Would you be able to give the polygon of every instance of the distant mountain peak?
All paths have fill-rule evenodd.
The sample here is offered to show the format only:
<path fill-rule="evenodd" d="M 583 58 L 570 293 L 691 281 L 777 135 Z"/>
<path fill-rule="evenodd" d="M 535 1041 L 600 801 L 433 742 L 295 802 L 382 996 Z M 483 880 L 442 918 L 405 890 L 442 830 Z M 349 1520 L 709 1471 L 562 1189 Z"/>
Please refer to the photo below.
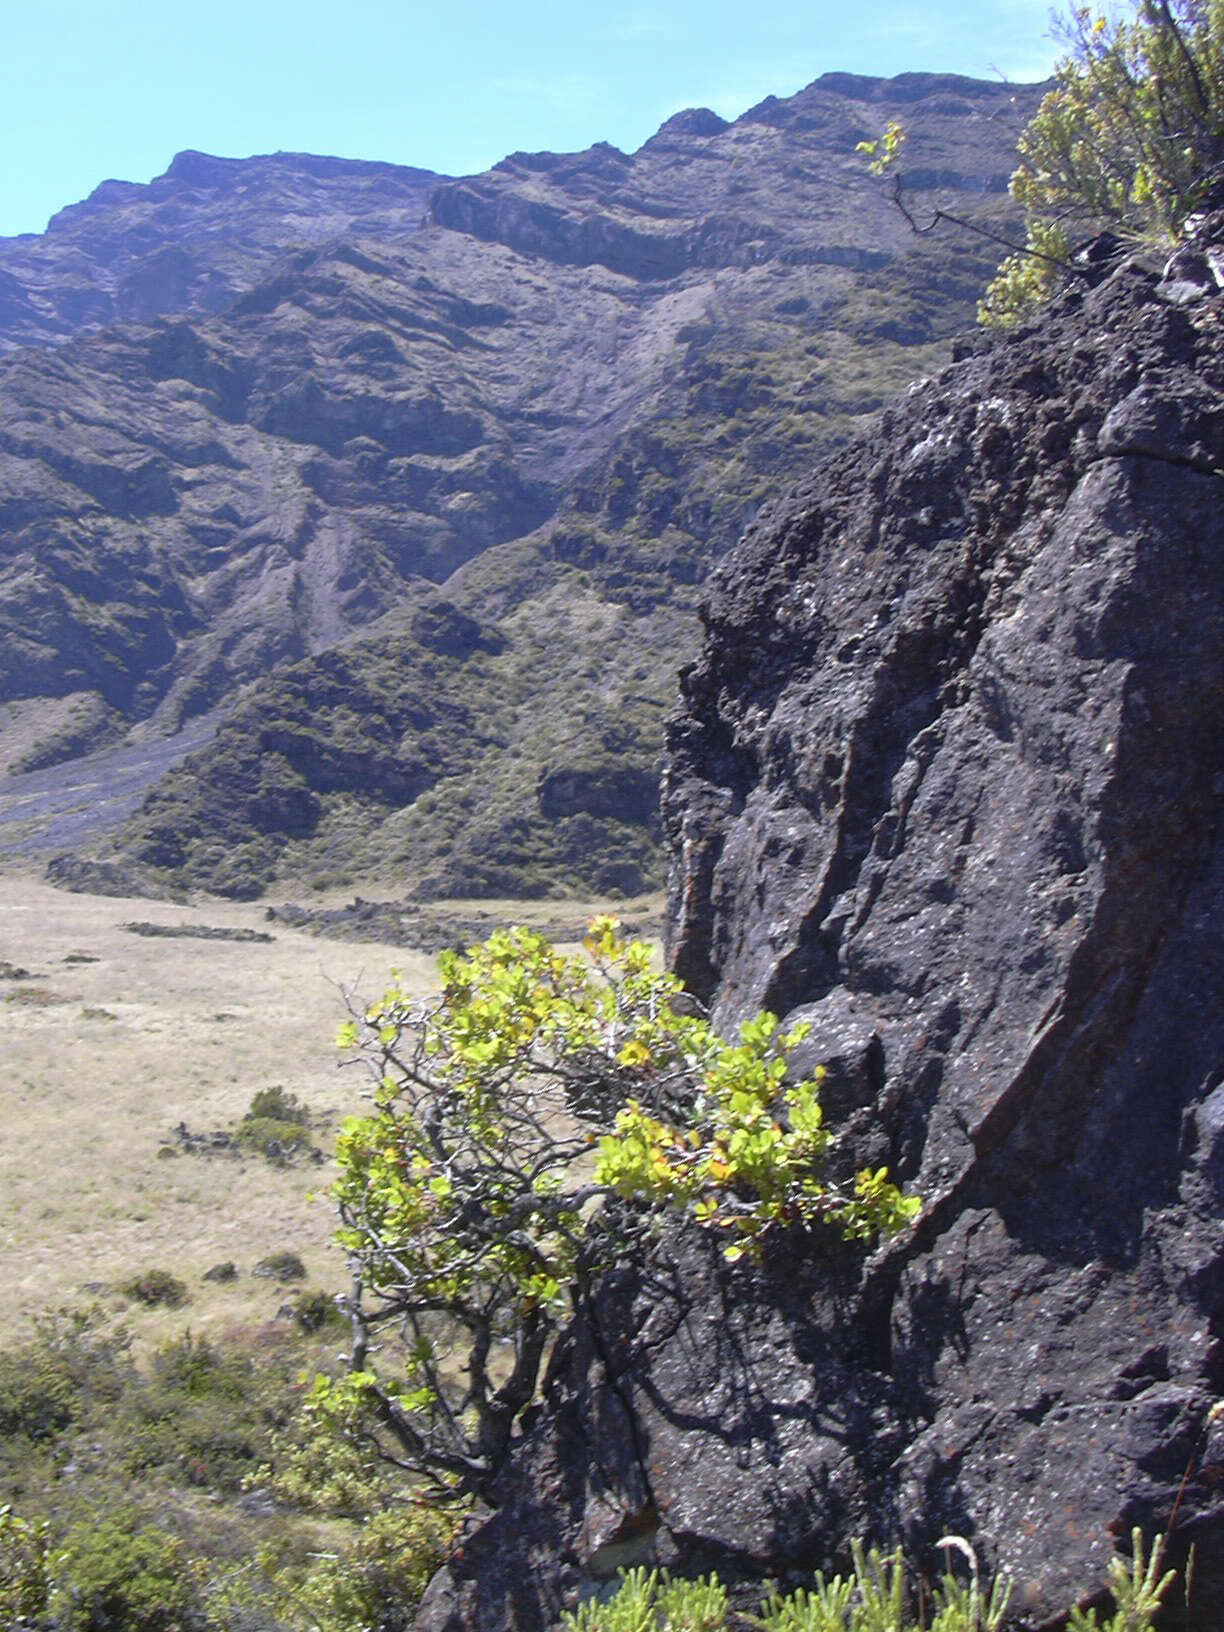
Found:
<path fill-rule="evenodd" d="M 383 176 L 408 180 L 424 178 L 439 179 L 436 173 L 418 167 L 406 166 L 380 160 L 355 159 L 285 150 L 239 158 L 218 156 L 187 148 L 176 154 L 163 177 L 156 178 L 153 185 L 166 180 L 183 181 L 196 186 L 226 186 L 256 171 L 283 170 L 296 172 L 320 180 L 334 180 L 363 176 Z"/>
<path fill-rule="evenodd" d="M 402 242 L 420 226 L 428 193 L 445 178 L 433 172 L 390 163 L 287 152 L 232 159 L 189 149 L 176 155 L 165 173 L 146 183 L 106 179 L 84 200 L 67 206 L 53 217 L 45 234 L 0 239 L 0 273 L 16 281 L 21 293 L 0 299 L 0 352 L 18 345 L 57 345 L 72 335 L 119 321 L 144 322 L 170 314 L 195 317 L 218 312 L 269 277 L 288 252 L 346 239 Z"/>
<path fill-rule="evenodd" d="M 717 135 L 729 128 L 729 122 L 707 107 L 697 107 L 683 110 L 671 116 L 661 125 L 652 140 L 662 137 L 677 136 L 690 136 L 705 137 Z"/>

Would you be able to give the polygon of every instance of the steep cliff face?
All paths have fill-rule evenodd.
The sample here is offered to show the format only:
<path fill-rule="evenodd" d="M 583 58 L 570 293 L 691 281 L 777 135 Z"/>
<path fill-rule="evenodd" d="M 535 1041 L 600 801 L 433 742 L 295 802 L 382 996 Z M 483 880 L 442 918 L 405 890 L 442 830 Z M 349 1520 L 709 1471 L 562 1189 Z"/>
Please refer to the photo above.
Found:
<path fill-rule="evenodd" d="M 830 1064 L 827 1104 L 846 1166 L 888 1162 L 926 1201 L 919 1227 L 861 1264 L 839 1246 L 790 1240 L 759 1270 L 728 1269 L 704 1239 L 678 1238 L 608 1280 L 593 1316 L 554 1363 L 549 1400 L 505 1483 L 505 1503 L 431 1592 L 420 1622 L 426 1628 L 548 1627 L 579 1580 L 635 1556 L 756 1579 L 828 1566 L 848 1534 L 906 1543 L 925 1566 L 939 1534 L 968 1535 L 986 1564 L 1015 1572 L 1017 1625 L 1054 1628 L 1077 1596 L 1099 1590 L 1108 1558 L 1136 1524 L 1198 1548 L 1190 1625 L 1224 1625 L 1224 1426 L 1208 1420 L 1224 1383 L 1224 650 L 1224 213 L 1164 278 L 1133 260 L 1067 294 L 1039 325 L 915 385 L 868 439 L 834 457 L 762 520 L 716 574 L 704 611 L 705 644 L 670 730 L 663 808 L 672 857 L 669 957 L 725 1025 L 763 1005 L 814 1024 L 807 1053 Z"/>

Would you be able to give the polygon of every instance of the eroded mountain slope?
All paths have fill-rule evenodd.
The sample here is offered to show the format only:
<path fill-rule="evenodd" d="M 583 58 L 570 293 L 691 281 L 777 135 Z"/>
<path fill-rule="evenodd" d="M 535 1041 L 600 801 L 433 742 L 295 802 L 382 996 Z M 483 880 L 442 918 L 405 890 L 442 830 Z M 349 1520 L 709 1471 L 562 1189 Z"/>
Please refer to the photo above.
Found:
<path fill-rule="evenodd" d="M 504 803 L 495 787 L 531 788 L 548 765 L 507 778 L 506 754 L 534 757 L 540 719 L 575 721 L 585 759 L 614 764 L 618 732 L 579 723 L 621 714 L 630 693 L 643 699 L 642 753 L 652 756 L 695 585 L 767 496 L 943 354 L 949 336 L 963 327 L 996 250 L 973 237 L 914 238 L 853 150 L 895 110 L 909 122 L 913 198 L 951 200 L 964 215 L 998 222 L 1014 136 L 1035 93 L 932 75 L 880 82 L 830 74 L 787 102 L 770 100 L 731 125 L 700 112 L 676 116 L 634 156 L 600 146 L 578 156 L 516 155 L 484 176 L 435 186 L 420 230 L 376 229 L 383 191 L 412 194 L 416 179 L 358 177 L 375 200 L 340 241 L 292 252 L 217 315 L 121 325 L 0 360 L 0 696 L 21 704 L 27 737 L 45 704 L 46 730 L 10 764 L 27 769 L 234 707 L 242 690 L 282 666 L 309 702 L 313 659 L 349 639 L 378 637 L 379 618 L 399 617 L 444 583 L 449 602 L 502 628 L 509 688 L 523 724 L 439 781 L 456 832 L 464 804 Z M 314 788 L 301 823 L 267 847 L 254 827 L 262 880 L 284 864 L 326 865 L 335 800 L 347 799 L 343 845 L 360 829 L 363 869 L 382 855 L 372 833 L 405 806 L 358 781 Z M 223 808 L 229 755 L 202 753 L 190 775 L 155 796 L 148 819 L 164 829 L 172 806 L 199 837 L 182 848 L 181 877 L 219 887 L 209 810 Z M 583 851 L 559 836 L 536 797 L 522 813 L 532 837 L 505 853 L 560 844 L 551 877 L 579 881 Z M 393 848 L 405 878 L 439 878 L 430 856 L 407 841 Z"/>
<path fill-rule="evenodd" d="M 220 310 L 256 283 L 294 246 L 304 247 L 354 235 L 399 239 L 418 228 L 428 192 L 441 178 L 432 172 L 393 165 L 282 153 L 237 161 L 191 151 L 178 154 L 165 174 L 144 185 L 112 180 L 103 182 L 89 197 L 56 213 L 44 233 L 0 240 L 0 351 L 19 346 L 53 344 L 78 333 L 118 322 L 143 321 L 175 313 L 203 314 Z"/>

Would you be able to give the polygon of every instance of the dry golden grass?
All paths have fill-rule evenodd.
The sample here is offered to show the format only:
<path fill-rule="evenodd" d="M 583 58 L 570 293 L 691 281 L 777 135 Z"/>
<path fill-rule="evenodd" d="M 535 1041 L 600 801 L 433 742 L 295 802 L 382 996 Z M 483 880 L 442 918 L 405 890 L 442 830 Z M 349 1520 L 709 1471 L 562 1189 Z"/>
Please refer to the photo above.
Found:
<path fill-rule="evenodd" d="M 342 1258 L 330 1241 L 333 1218 L 323 1191 L 331 1168 L 306 1163 L 279 1170 L 259 1158 L 157 1154 L 178 1122 L 197 1132 L 233 1128 L 259 1088 L 281 1083 L 330 1125 L 362 1104 L 363 1078 L 338 1066 L 330 1041 L 342 1012 L 337 984 L 377 991 L 393 963 L 411 987 L 429 988 L 434 960 L 401 948 L 328 942 L 276 927 L 272 943 L 138 936 L 119 927 L 127 920 L 266 928 L 261 907 L 218 902 L 189 906 L 68 894 L 11 874 L 0 879 L 0 961 L 28 970 L 28 976 L 0 981 L 0 1239 L 6 1294 L 0 1306 L 0 1344 L 25 1331 L 32 1313 L 101 1296 L 108 1307 L 130 1308 L 113 1288 L 151 1266 L 168 1269 L 188 1283 L 192 1301 L 180 1311 L 129 1309 L 137 1342 L 157 1340 L 184 1327 L 219 1337 L 266 1326 L 289 1290 L 249 1272 L 264 1255 L 291 1248 L 305 1260 L 311 1286 L 338 1289 L 346 1280 Z M 207 1268 L 226 1259 L 237 1264 L 239 1280 L 218 1285 L 200 1280 Z"/>
<path fill-rule="evenodd" d="M 434 980 L 434 958 L 389 944 L 331 942 L 266 923 L 262 906 L 215 901 L 186 905 L 70 894 L 12 872 L 0 877 L 0 962 L 28 972 L 0 982 L 0 1247 L 7 1295 L 0 1304 L 0 1346 L 25 1333 L 33 1314 L 96 1300 L 129 1318 L 139 1347 L 188 1328 L 215 1337 L 266 1334 L 293 1289 L 250 1274 L 260 1258 L 285 1249 L 300 1253 L 312 1287 L 338 1291 L 346 1282 L 344 1260 L 330 1239 L 334 1216 L 324 1193 L 332 1168 L 305 1162 L 278 1169 L 262 1159 L 229 1154 L 158 1156 L 180 1121 L 193 1132 L 233 1129 L 257 1090 L 278 1083 L 307 1103 L 328 1129 L 364 1105 L 365 1077 L 340 1067 L 331 1040 L 343 1012 L 339 986 L 375 995 L 394 965 L 408 989 L 428 990 Z M 583 922 L 609 904 L 596 902 L 455 902 L 449 910 L 498 923 Z M 179 1311 L 143 1309 L 116 1292 L 120 1283 L 150 1268 L 165 1268 L 187 1282 L 192 1300 Z M 273 933 L 272 943 L 139 936 L 120 927 L 130 921 L 241 927 Z M 627 919 L 658 915 L 657 895 L 614 908 Z M 240 1271 L 235 1283 L 204 1283 L 203 1272 L 227 1260 Z"/>

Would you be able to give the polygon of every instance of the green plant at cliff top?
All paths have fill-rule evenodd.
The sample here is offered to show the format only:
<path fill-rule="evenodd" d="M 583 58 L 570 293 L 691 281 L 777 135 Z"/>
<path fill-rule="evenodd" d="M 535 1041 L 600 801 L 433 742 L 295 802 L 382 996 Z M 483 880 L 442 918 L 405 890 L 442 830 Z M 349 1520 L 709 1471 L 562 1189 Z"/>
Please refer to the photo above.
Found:
<path fill-rule="evenodd" d="M 1104 222 L 1175 236 L 1201 201 L 1205 178 L 1224 158 L 1224 4 L 1216 0 L 1141 0 L 1131 21 L 1113 20 L 1086 7 L 1075 8 L 1065 29 L 1071 52 L 1058 66 L 1056 87 L 1048 93 L 1019 143 L 1020 164 L 1012 179 L 1011 194 L 1029 211 L 1091 226 Z"/>
<path fill-rule="evenodd" d="M 823 1172 L 829 1139 L 818 1101 L 819 1075 L 789 1085 L 785 1060 L 804 1030 L 783 1034 L 770 1014 L 742 1025 L 737 1042 L 723 1042 L 674 977 L 655 971 L 647 944 L 621 940 L 614 919 L 593 922 L 582 955 L 566 955 L 526 928 L 502 931 L 468 953 L 442 955 L 440 995 L 422 1004 L 394 987 L 339 1028 L 338 1043 L 370 1068 L 376 1083 L 374 1114 L 347 1120 L 337 1145 L 339 1234 L 352 1268 L 353 1365 L 346 1379 L 316 1384 L 314 1408 L 422 1480 L 437 1498 L 485 1493 L 505 1457 L 515 1422 L 535 1395 L 542 1360 L 560 1320 L 582 1300 L 593 1277 L 664 1209 L 682 1209 L 723 1239 L 728 1262 L 756 1252 L 776 1231 L 830 1227 L 848 1239 L 865 1240 L 906 1226 L 920 1202 L 902 1196 L 885 1169 L 866 1169 L 842 1185 Z M 374 1343 L 385 1334 L 398 1338 L 394 1351 Z"/>
<path fill-rule="evenodd" d="M 1009 325 L 1057 288 L 1056 263 L 1067 261 L 1071 239 L 1108 227 L 1175 241 L 1202 199 L 1208 176 L 1224 159 L 1224 0 L 1141 0 L 1130 19 L 1114 19 L 1087 7 L 1076 7 L 1063 28 L 1070 51 L 1056 69 L 1056 82 L 1020 139 L 1010 192 L 1027 213 L 1027 249 L 1003 261 L 978 310 L 986 324 Z"/>
<path fill-rule="evenodd" d="M 1005 258 L 979 305 L 978 320 L 988 326 L 1008 327 L 1059 290 L 1070 270 L 1073 240 L 1107 229 L 1174 242 L 1204 198 L 1210 179 L 1224 161 L 1224 0 L 1139 0 L 1130 17 L 1116 19 L 1087 6 L 1074 7 L 1061 29 L 1069 51 L 1056 67 L 1055 82 L 1018 141 L 1018 163 L 1008 190 L 1026 214 L 1026 242 Z M 936 208 L 921 226 L 904 198 L 900 159 L 906 132 L 894 118 L 878 139 L 857 144 L 874 174 L 893 176 L 893 200 L 915 231 L 927 233 L 943 221 L 998 239 L 996 234 Z"/>

